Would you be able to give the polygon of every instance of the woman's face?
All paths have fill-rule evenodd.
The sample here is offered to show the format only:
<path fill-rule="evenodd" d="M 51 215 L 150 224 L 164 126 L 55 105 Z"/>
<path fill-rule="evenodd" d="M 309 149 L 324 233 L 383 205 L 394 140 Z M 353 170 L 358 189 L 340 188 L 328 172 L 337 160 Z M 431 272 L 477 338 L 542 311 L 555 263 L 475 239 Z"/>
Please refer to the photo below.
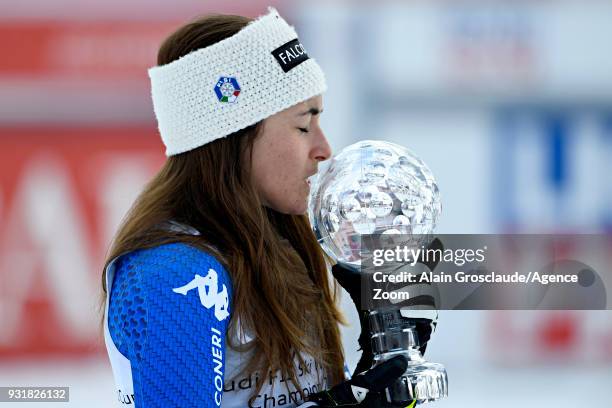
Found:
<path fill-rule="evenodd" d="M 268 207 L 285 214 L 304 214 L 307 209 L 307 201 L 310 189 L 307 179 L 317 172 L 318 162 L 329 159 L 331 155 L 331 148 L 319 125 L 319 117 L 322 110 L 322 96 L 316 96 L 276 114 L 264 120 L 261 132 L 254 142 L 252 157 L 252 180 L 262 202 Z"/>

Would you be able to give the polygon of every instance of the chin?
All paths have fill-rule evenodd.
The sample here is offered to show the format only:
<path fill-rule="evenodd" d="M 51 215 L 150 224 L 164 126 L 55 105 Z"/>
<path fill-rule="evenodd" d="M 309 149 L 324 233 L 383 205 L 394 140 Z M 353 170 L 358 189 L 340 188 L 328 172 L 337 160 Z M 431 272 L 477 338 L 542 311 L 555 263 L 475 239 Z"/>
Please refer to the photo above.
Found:
<path fill-rule="evenodd" d="M 306 214 L 308 208 L 307 205 L 308 203 L 306 199 L 301 202 L 297 202 L 287 203 L 284 205 L 278 205 L 271 207 L 275 210 L 283 214 L 292 215 L 301 215 Z"/>
<path fill-rule="evenodd" d="M 294 207 L 291 208 L 286 211 L 283 211 L 283 213 L 290 215 L 303 215 L 307 213 L 307 207 L 305 204 L 304 206 Z"/>
<path fill-rule="evenodd" d="M 294 212 L 291 214 L 298 215 L 306 214 L 308 210 L 308 199 L 306 198 L 299 202 L 299 203 L 296 207 Z"/>

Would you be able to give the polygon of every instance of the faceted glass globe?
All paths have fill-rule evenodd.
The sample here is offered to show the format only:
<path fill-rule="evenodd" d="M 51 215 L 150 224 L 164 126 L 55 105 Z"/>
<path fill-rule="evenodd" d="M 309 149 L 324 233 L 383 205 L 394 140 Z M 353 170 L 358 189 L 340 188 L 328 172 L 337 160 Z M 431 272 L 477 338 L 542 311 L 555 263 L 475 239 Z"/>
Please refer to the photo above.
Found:
<path fill-rule="evenodd" d="M 378 234 L 391 240 L 395 234 L 399 237 L 413 236 L 412 245 L 418 247 L 427 243 L 426 237 L 434 231 L 441 209 L 439 189 L 432 173 L 422 160 L 405 147 L 390 142 L 366 140 L 348 146 L 332 159 L 327 169 L 320 173 L 313 185 L 309 202 L 309 219 L 319 242 L 327 254 L 338 262 L 355 265 L 361 265 L 360 234 Z"/>

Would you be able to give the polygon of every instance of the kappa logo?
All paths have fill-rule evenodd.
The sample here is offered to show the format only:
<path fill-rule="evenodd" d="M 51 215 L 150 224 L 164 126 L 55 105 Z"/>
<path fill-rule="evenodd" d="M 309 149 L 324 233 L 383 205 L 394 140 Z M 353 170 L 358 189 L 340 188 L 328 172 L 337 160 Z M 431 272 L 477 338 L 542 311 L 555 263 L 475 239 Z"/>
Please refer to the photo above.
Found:
<path fill-rule="evenodd" d="M 232 103 L 236 102 L 241 90 L 241 89 L 235 77 L 226 77 L 222 76 L 218 81 L 215 86 L 214 90 L 220 102 Z"/>
<path fill-rule="evenodd" d="M 199 274 L 195 274 L 194 279 L 185 285 L 177 288 L 173 288 L 173 292 L 185 295 L 190 291 L 197 288 L 201 304 L 208 309 L 214 306 L 214 313 L 216 318 L 220 321 L 225 320 L 229 315 L 228 307 L 229 303 L 228 292 L 225 284 L 222 285 L 222 290 L 218 292 L 218 275 L 216 271 L 210 268 L 207 275 L 203 277 Z"/>

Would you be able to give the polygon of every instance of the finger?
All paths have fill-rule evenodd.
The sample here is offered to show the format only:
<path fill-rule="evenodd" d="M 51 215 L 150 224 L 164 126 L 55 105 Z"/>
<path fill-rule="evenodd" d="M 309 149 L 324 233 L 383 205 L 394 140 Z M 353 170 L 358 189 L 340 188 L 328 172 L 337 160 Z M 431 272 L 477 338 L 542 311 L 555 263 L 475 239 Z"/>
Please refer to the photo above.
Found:
<path fill-rule="evenodd" d="M 360 387 L 363 387 L 375 392 L 379 392 L 392 385 L 395 380 L 401 376 L 406 371 L 408 362 L 404 356 L 398 355 L 382 363 L 363 373 L 356 376 L 351 382 L 353 384 Z"/>

